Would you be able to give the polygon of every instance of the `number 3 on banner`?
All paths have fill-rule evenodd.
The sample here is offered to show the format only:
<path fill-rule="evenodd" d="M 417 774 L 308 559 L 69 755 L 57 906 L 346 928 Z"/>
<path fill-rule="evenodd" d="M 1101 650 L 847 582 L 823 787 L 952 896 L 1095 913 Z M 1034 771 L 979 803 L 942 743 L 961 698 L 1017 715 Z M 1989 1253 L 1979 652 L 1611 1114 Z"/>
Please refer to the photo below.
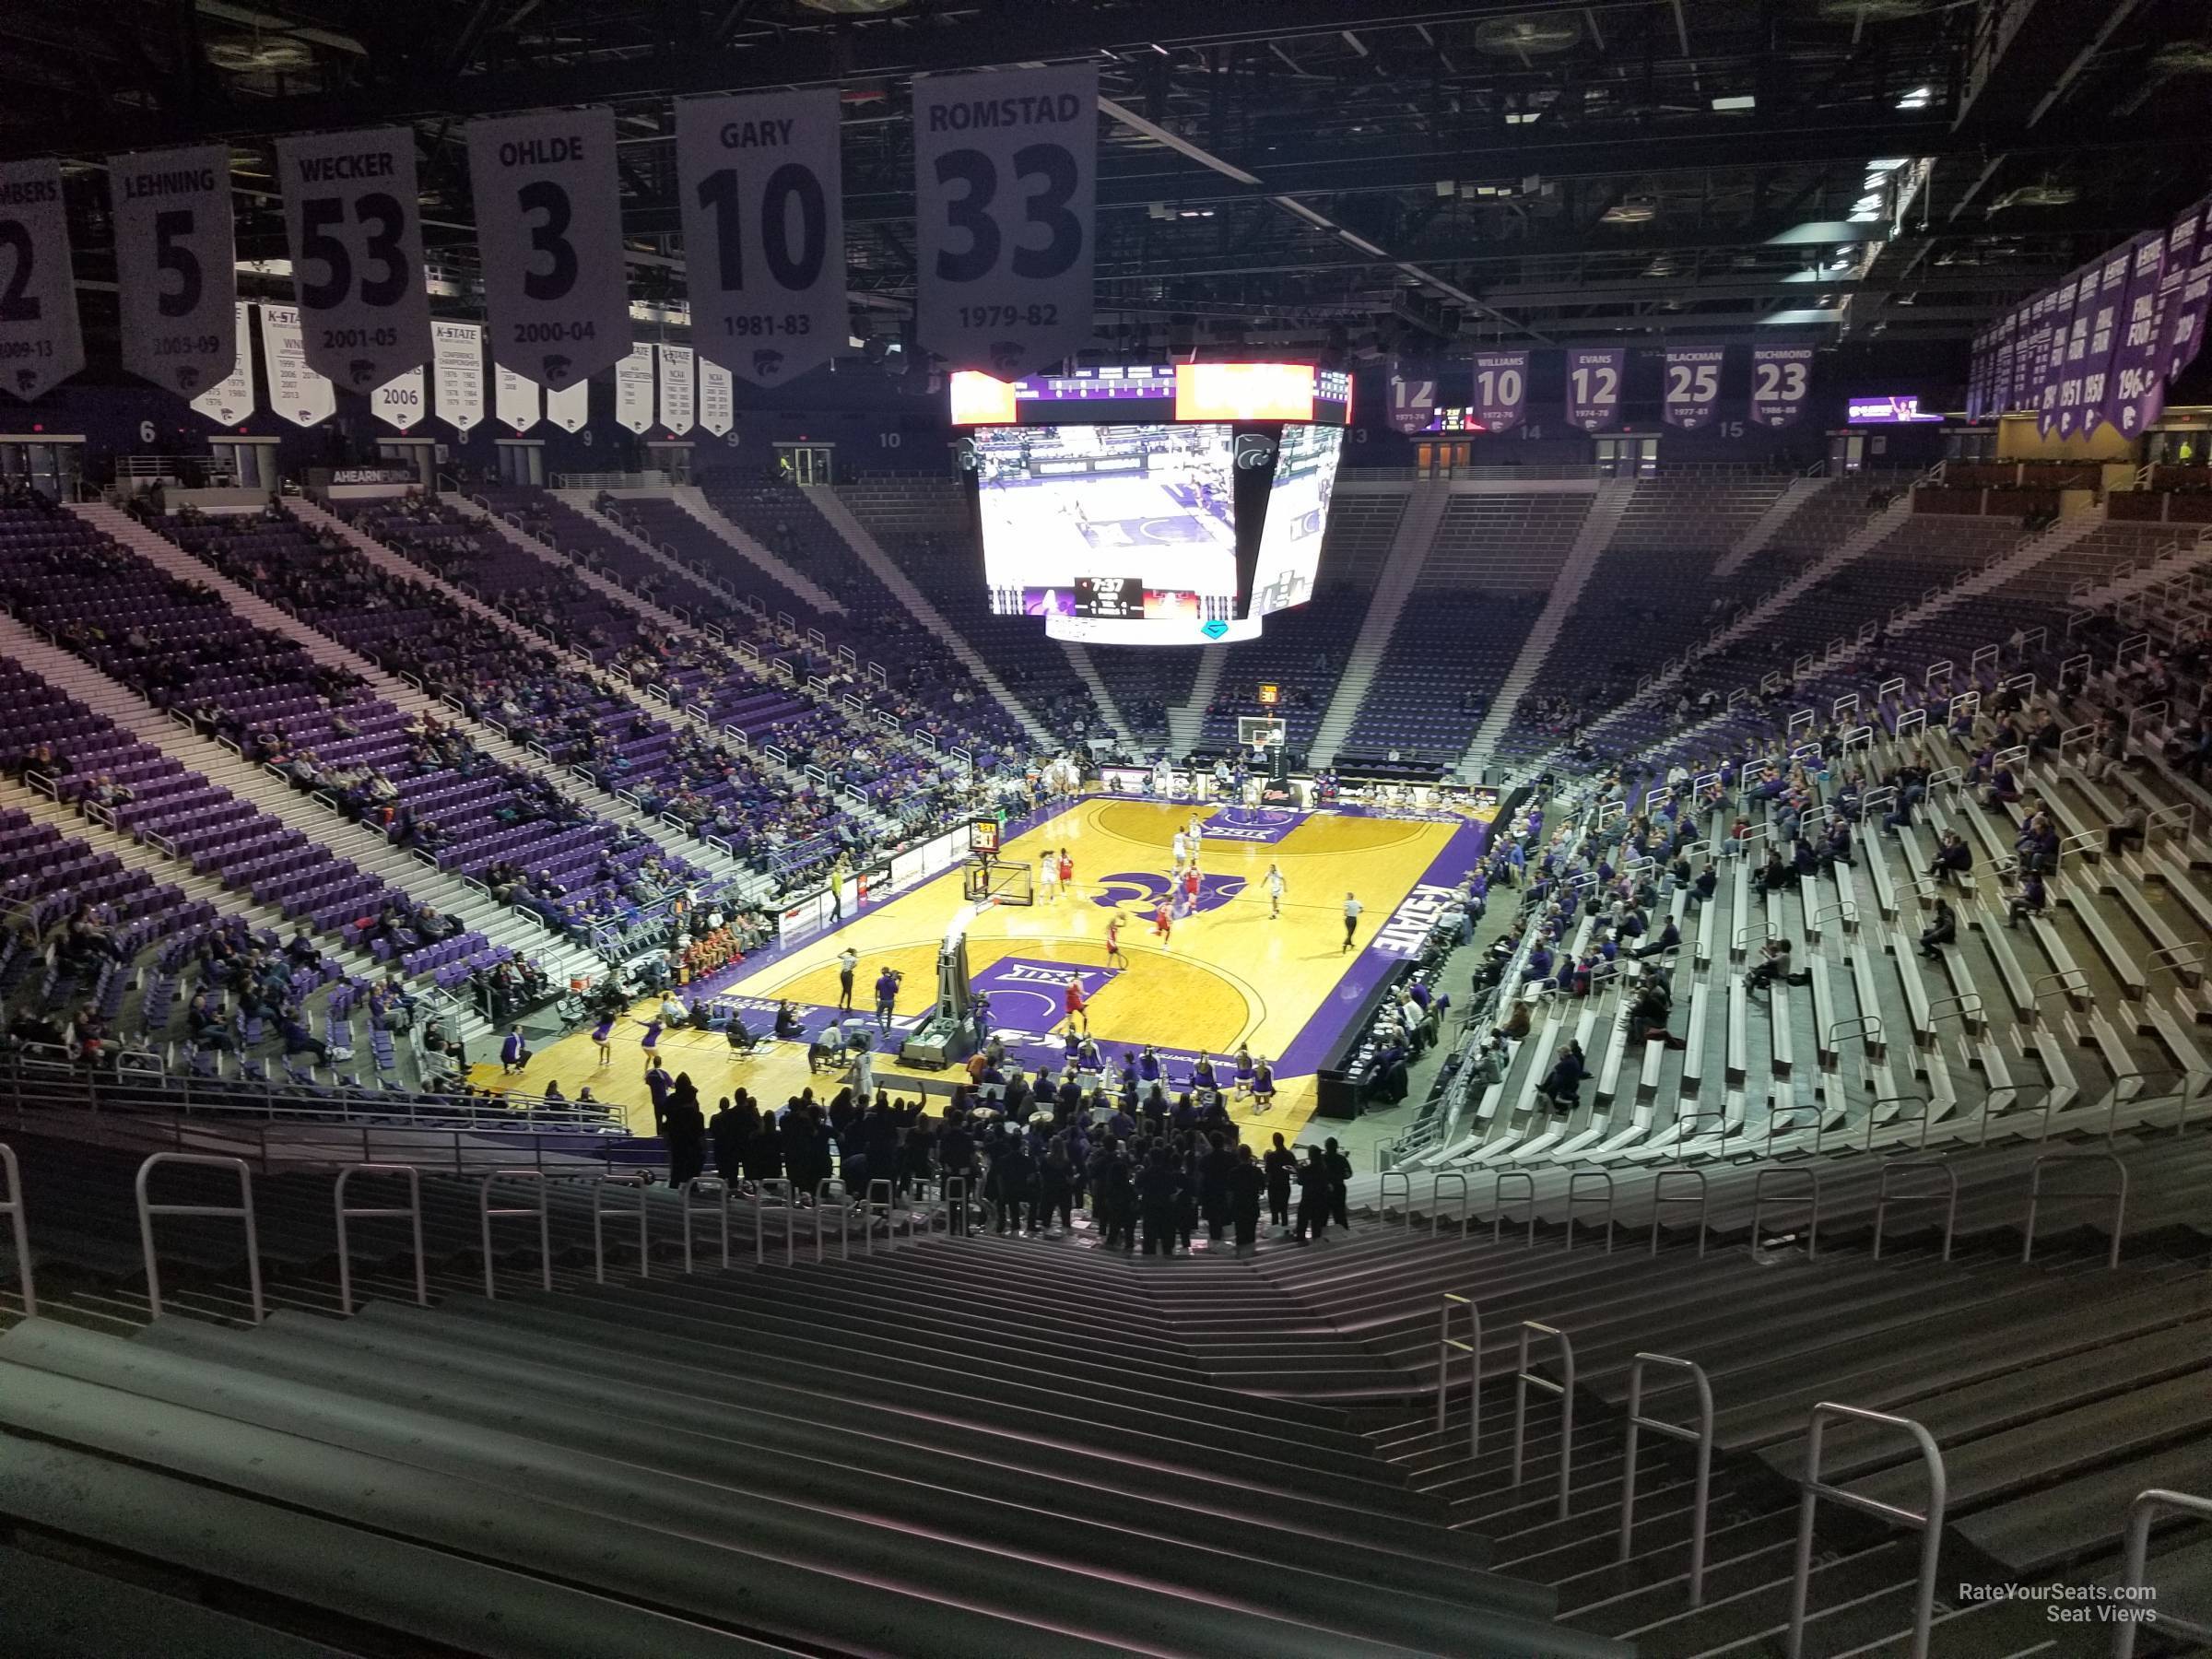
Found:
<path fill-rule="evenodd" d="M 525 216 L 544 215 L 543 220 L 529 227 L 529 240 L 534 253 L 547 256 L 550 268 L 525 270 L 523 288 L 528 298 L 542 304 L 565 299 L 575 284 L 579 265 L 574 247 L 567 239 L 572 217 L 568 193 L 560 184 L 542 179 L 524 184 L 516 193 L 518 206 Z"/>
<path fill-rule="evenodd" d="M 1013 159 L 1018 179 L 1042 178 L 1043 188 L 1025 196 L 1024 224 L 1044 224 L 1048 240 L 1042 249 L 1018 244 L 1010 263 L 1014 275 L 1030 280 L 1047 280 L 1065 273 L 1082 254 L 1085 238 L 1082 223 L 1068 209 L 1080 178 L 1074 159 L 1063 146 L 1041 142 L 1018 150 Z M 937 157 L 935 174 L 940 185 L 964 184 L 965 194 L 946 199 L 948 227 L 969 237 L 966 251 L 938 250 L 936 274 L 947 281 L 970 283 L 992 275 L 1004 246 L 998 223 L 989 211 L 997 192 L 997 171 L 991 157 L 977 149 L 957 149 Z"/>

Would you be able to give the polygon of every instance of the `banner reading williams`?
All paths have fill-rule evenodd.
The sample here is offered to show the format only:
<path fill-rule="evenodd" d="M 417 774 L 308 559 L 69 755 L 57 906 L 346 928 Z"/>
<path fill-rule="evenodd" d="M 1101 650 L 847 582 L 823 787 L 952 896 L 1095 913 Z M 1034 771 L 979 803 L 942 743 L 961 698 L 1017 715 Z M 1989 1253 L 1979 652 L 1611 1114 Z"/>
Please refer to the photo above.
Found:
<path fill-rule="evenodd" d="M 1478 352 L 1474 359 L 1472 372 L 1473 403 L 1478 418 L 1488 432 L 1501 433 L 1520 425 L 1524 417 L 1530 352 L 1524 350 Z"/>

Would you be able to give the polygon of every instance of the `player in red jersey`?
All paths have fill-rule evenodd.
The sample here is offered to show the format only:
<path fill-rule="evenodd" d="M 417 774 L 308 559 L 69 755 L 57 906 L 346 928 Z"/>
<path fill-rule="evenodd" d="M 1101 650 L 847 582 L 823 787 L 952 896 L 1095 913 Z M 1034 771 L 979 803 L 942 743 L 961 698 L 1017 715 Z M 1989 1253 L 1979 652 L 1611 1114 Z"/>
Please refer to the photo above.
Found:
<path fill-rule="evenodd" d="M 1078 976 L 1071 972 L 1066 979 L 1064 996 L 1066 1020 L 1071 1030 L 1079 1019 L 1085 1034 L 1088 1032 L 1087 1000 Z"/>
<path fill-rule="evenodd" d="M 1124 917 L 1117 912 L 1110 919 L 1106 928 L 1106 957 L 1108 965 L 1127 967 L 1127 960 L 1121 948 L 1119 941 Z"/>
<path fill-rule="evenodd" d="M 1163 900 L 1156 908 L 1154 922 L 1156 935 L 1163 943 L 1169 940 L 1171 931 L 1171 921 L 1168 905 Z"/>

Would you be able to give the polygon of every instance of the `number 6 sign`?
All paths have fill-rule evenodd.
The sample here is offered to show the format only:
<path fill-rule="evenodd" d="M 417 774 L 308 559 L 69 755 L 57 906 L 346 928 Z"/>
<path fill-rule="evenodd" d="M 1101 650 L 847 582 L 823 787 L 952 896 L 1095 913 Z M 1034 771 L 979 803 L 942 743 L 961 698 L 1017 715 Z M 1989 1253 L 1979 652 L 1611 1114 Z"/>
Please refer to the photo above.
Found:
<path fill-rule="evenodd" d="M 977 368 L 1004 380 L 1030 373 L 1075 351 L 1091 337 L 1096 199 L 1097 77 L 1095 66 L 1068 67 L 922 77 L 913 87 L 918 248 L 918 343 L 956 368 Z"/>

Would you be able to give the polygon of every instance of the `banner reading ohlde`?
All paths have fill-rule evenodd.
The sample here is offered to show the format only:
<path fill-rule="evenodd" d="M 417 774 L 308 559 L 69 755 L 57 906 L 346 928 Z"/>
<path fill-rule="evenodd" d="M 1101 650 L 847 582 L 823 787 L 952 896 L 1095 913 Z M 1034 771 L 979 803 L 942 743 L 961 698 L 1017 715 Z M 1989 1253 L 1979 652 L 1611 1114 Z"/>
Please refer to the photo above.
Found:
<path fill-rule="evenodd" d="M 1618 423 L 1626 349 L 1618 348 L 1571 348 L 1567 355 L 1566 416 L 1570 423 L 1590 433 L 1606 429 Z"/>

